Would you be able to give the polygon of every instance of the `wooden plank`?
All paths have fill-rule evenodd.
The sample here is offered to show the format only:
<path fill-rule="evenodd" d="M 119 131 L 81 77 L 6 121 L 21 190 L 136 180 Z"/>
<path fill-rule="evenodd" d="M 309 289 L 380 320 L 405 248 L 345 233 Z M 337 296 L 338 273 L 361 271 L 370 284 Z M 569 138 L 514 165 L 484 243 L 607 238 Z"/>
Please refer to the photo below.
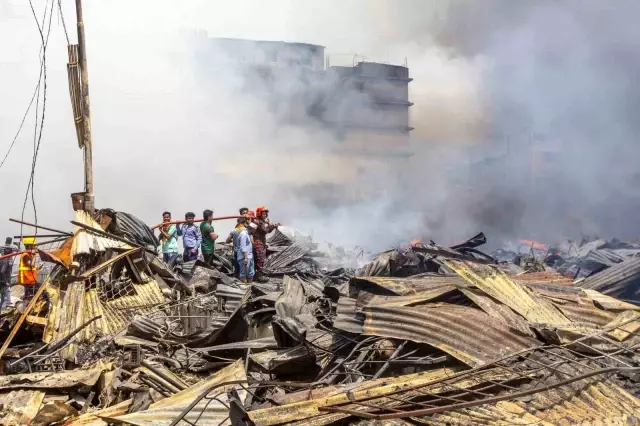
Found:
<path fill-rule="evenodd" d="M 37 301 L 44 291 L 49 282 L 49 278 L 47 278 L 37 291 L 33 298 L 29 302 L 27 306 L 22 314 L 18 320 L 14 325 L 8 337 L 0 349 L 0 359 L 2 357 L 20 328 L 35 305 Z"/>

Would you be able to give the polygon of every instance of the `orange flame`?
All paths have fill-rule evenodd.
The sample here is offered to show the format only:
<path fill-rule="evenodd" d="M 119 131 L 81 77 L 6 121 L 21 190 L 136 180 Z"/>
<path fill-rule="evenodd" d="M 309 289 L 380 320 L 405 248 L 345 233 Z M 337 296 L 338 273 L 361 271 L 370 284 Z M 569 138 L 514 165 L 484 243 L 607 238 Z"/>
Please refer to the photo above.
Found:
<path fill-rule="evenodd" d="M 519 241 L 520 243 L 529 247 L 532 248 L 545 251 L 548 250 L 548 245 L 531 240 L 524 239 L 520 239 Z"/>
<path fill-rule="evenodd" d="M 411 247 L 414 247 L 422 244 L 422 241 L 419 239 L 413 239 L 410 243 Z"/>

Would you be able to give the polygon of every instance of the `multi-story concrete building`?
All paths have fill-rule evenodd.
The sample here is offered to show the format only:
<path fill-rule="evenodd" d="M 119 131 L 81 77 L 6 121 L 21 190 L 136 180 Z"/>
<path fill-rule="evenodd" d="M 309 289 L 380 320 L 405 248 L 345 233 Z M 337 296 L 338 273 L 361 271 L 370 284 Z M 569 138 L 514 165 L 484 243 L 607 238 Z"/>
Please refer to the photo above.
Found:
<path fill-rule="evenodd" d="M 409 67 L 369 62 L 354 62 L 349 66 L 330 66 L 323 46 L 310 44 L 206 37 L 202 36 L 197 39 L 197 57 L 202 71 L 200 78 L 204 81 L 215 78 L 216 73 L 223 75 L 226 83 L 234 85 L 239 95 L 246 94 L 263 100 L 275 118 L 284 126 L 294 126 L 308 135 L 313 134 L 313 143 L 304 145 L 301 152 L 288 151 L 286 156 L 293 163 L 305 162 L 308 168 L 319 166 L 330 172 L 323 174 L 324 182 L 319 182 L 315 173 L 308 183 L 301 181 L 300 186 L 310 184 L 324 186 L 327 193 L 336 193 L 347 183 L 369 178 L 371 173 L 396 175 L 406 168 L 405 163 L 411 155 L 409 147 L 410 124 Z M 349 194 L 355 199 L 372 196 L 368 193 Z M 350 185 L 355 188 L 372 185 Z M 285 156 L 279 156 L 278 161 L 282 162 Z"/>

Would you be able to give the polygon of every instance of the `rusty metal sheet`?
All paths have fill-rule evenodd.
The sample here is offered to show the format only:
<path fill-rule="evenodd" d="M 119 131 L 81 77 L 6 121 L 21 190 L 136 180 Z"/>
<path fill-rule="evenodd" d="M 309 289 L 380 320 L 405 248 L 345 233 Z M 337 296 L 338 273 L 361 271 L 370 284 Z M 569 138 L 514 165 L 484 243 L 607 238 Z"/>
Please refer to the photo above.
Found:
<path fill-rule="evenodd" d="M 111 370 L 113 363 L 109 362 L 99 361 L 94 367 L 87 369 L 66 370 L 59 372 L 40 372 L 0 376 L 0 390 L 7 389 L 62 389 L 80 386 L 92 386 L 96 384 L 102 372 Z"/>
<path fill-rule="evenodd" d="M 420 305 L 438 298 L 446 294 L 456 290 L 456 287 L 445 285 L 430 289 L 417 291 L 417 293 L 404 296 L 392 296 L 374 295 L 367 301 L 367 305 L 383 306 L 387 306 L 391 307 L 396 306 L 415 306 Z"/>
<path fill-rule="evenodd" d="M 571 389 L 562 389 L 552 392 L 547 392 L 535 395 L 533 401 L 527 404 L 523 403 L 516 403 L 524 410 L 535 415 L 542 420 L 554 424 L 628 424 L 628 420 L 637 416 L 640 411 L 640 400 L 610 381 L 604 380 L 589 385 L 577 392 Z"/>
<path fill-rule="evenodd" d="M 123 242 L 116 241 L 112 239 L 100 236 L 90 232 L 78 226 L 74 226 L 74 235 L 71 247 L 71 257 L 81 254 L 90 254 L 90 251 L 103 252 L 109 249 L 120 249 L 127 250 L 133 247 Z M 93 219 L 89 213 L 82 211 L 77 211 L 75 221 L 83 224 L 102 232 L 104 232 L 101 226 Z"/>
<path fill-rule="evenodd" d="M 578 284 L 581 288 L 586 289 L 596 290 L 604 294 L 614 297 L 636 301 L 640 299 L 640 257 L 624 261 L 605 270 L 586 278 L 586 279 Z"/>
<path fill-rule="evenodd" d="M 589 301 L 589 303 L 554 303 L 555 306 L 568 318 L 575 323 L 582 324 L 587 326 L 596 328 L 604 326 L 614 320 L 617 317 L 615 313 L 605 311 L 598 308 Z"/>
<path fill-rule="evenodd" d="M 585 294 L 592 300 L 604 309 L 606 310 L 615 311 L 636 310 L 640 311 L 640 307 L 617 299 L 607 295 L 605 295 L 595 290 L 587 289 L 582 289 Z"/>
<path fill-rule="evenodd" d="M 446 260 L 444 264 L 470 283 L 500 302 L 508 306 L 532 323 L 558 327 L 568 325 L 572 322 L 564 316 L 552 305 L 535 294 L 524 286 L 518 284 L 501 271 L 486 265 L 475 264 L 452 260 Z"/>
<path fill-rule="evenodd" d="M 147 410 L 115 417 L 101 416 L 112 421 L 141 426 L 166 426 L 179 416 L 191 403 L 197 397 L 203 392 L 215 385 L 227 382 L 247 379 L 242 360 L 239 360 L 192 386 L 169 397 L 152 404 Z M 214 391 L 223 393 L 215 400 L 201 400 L 185 418 L 193 423 L 199 417 L 199 424 L 210 425 L 230 424 L 228 419 L 229 411 L 225 405 L 227 401 L 226 390 L 232 389 L 234 385 L 225 385 Z M 244 400 L 247 391 L 239 390 L 240 399 Z"/>
<path fill-rule="evenodd" d="M 142 250 L 142 248 L 134 248 L 130 250 L 112 257 L 106 261 L 84 272 L 81 276 L 83 278 L 88 278 L 102 271 L 108 267 L 112 265 L 119 260 L 125 257 L 138 251 Z"/>
<path fill-rule="evenodd" d="M 48 315 L 47 326 L 45 330 L 45 336 L 51 334 L 51 341 L 57 341 L 65 337 L 86 321 L 101 315 L 100 319 L 96 320 L 75 336 L 72 342 L 60 352 L 61 357 L 73 361 L 80 342 L 92 342 L 100 336 L 116 334 L 125 328 L 136 315 L 144 315 L 152 311 L 156 305 L 164 302 L 164 297 L 156 281 L 152 279 L 145 283 L 141 284 L 132 283 L 136 295 L 128 295 L 109 300 L 100 300 L 97 290 L 93 288 L 86 290 L 84 281 L 70 284 Z M 56 289 L 56 295 L 61 293 Z"/>
<path fill-rule="evenodd" d="M 495 319 L 478 309 L 462 306 L 442 304 L 432 307 L 391 308 L 374 306 L 364 308 L 365 320 L 363 334 L 425 343 L 434 346 L 471 366 L 479 366 L 511 353 L 540 345 L 539 341 L 515 332 L 501 321 Z"/>
<path fill-rule="evenodd" d="M 358 334 L 362 334 L 362 327 L 364 323 L 364 315 L 358 311 L 356 304 L 356 299 L 344 297 L 340 297 L 337 308 L 336 317 L 333 324 L 335 328 L 351 333 Z"/>
<path fill-rule="evenodd" d="M 603 329 L 616 328 L 606 334 L 621 342 L 637 332 L 640 328 L 640 312 L 636 311 L 624 311 L 616 316 L 614 320 L 604 326 Z"/>
<path fill-rule="evenodd" d="M 59 426 L 108 426 L 108 423 L 100 417 L 110 418 L 125 415 L 132 403 L 132 400 L 130 399 L 110 407 L 84 414 L 74 418 L 65 421 Z"/>
<path fill-rule="evenodd" d="M 329 421 L 344 418 L 343 414 L 329 414 L 320 412 L 319 407 L 350 401 L 348 398 L 381 395 L 401 388 L 422 385 L 454 374 L 453 370 L 445 368 L 391 378 L 385 378 L 370 382 L 366 381 L 351 388 L 346 392 L 347 388 L 343 386 L 331 388 L 337 393 L 308 400 L 297 401 L 289 404 L 256 410 L 248 412 L 249 418 L 258 426 L 267 426 L 279 424 L 287 424 L 298 421 L 304 421 L 304 424 L 325 424 Z M 307 390 L 305 394 L 309 397 L 313 391 Z"/>
<path fill-rule="evenodd" d="M 572 280 L 566 277 L 555 271 L 545 271 L 541 272 L 537 272 L 520 274 L 511 276 L 513 280 L 519 283 L 527 283 L 550 284 L 566 286 L 572 286 L 574 285 Z"/>
<path fill-rule="evenodd" d="M 531 337 L 537 337 L 531 329 L 528 322 L 522 317 L 505 305 L 497 302 L 485 293 L 478 289 L 473 288 L 460 289 L 464 294 L 490 316 L 501 321 L 508 326 L 522 333 Z"/>
<path fill-rule="evenodd" d="M 377 277 L 355 277 L 350 280 L 350 295 L 356 294 L 362 291 L 383 295 L 397 295 L 401 296 L 414 295 L 422 291 L 437 288 L 449 286 L 460 287 L 465 287 L 469 285 L 458 276 L 452 275 L 425 275 L 418 278 L 413 277 L 409 278 Z"/>
<path fill-rule="evenodd" d="M 0 395 L 0 403 L 3 407 L 0 413 L 5 416 L 0 421 L 0 425 L 5 426 L 24 425 L 28 425 L 37 414 L 41 406 L 46 392 L 34 390 L 30 391 L 22 390 L 8 392 Z"/>
<path fill-rule="evenodd" d="M 546 297 L 552 300 L 565 301 L 569 301 L 575 303 L 580 303 L 585 296 L 584 292 L 578 287 L 562 286 L 551 284 L 544 284 L 529 282 L 525 282 L 523 283 L 515 280 L 515 282 L 525 286 L 537 295 Z"/>

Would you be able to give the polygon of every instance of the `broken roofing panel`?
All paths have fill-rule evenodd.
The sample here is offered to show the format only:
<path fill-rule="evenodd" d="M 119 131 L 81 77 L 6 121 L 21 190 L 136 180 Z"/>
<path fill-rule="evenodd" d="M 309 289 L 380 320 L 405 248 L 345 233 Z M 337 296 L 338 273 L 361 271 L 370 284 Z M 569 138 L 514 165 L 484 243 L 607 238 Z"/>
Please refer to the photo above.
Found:
<path fill-rule="evenodd" d="M 351 279 L 349 286 L 351 295 L 357 294 L 363 291 L 379 295 L 397 295 L 401 296 L 410 295 L 414 295 L 420 292 L 428 290 L 451 286 L 464 287 L 468 286 L 464 279 L 456 275 L 428 275 L 426 274 L 419 277 L 404 278 L 382 277 L 355 277 Z"/>
<path fill-rule="evenodd" d="M 435 347 L 472 366 L 482 365 L 496 358 L 541 344 L 539 341 L 514 332 L 510 327 L 475 308 L 453 305 L 441 304 L 433 307 L 392 308 L 372 306 L 364 308 L 365 316 L 363 334 L 426 343 Z"/>
<path fill-rule="evenodd" d="M 524 287 L 516 283 L 504 273 L 489 266 L 453 260 L 446 260 L 445 264 L 470 283 L 500 302 L 508 306 L 532 323 L 554 326 L 569 325 L 570 321 L 548 302 L 542 299 Z"/>
<path fill-rule="evenodd" d="M 103 252 L 109 249 L 131 249 L 131 245 L 98 235 L 78 226 L 74 226 L 74 236 L 71 251 L 72 258 L 79 254 L 88 254 L 92 251 Z M 104 232 L 98 223 L 93 219 L 89 213 L 82 211 L 77 211 L 75 221 L 100 231 Z"/>
<path fill-rule="evenodd" d="M 0 415 L 5 415 L 0 421 L 0 426 L 28 425 L 37 414 L 42 404 L 46 392 L 34 390 L 17 390 L 4 394 L 0 394 Z"/>
<path fill-rule="evenodd" d="M 87 369 L 68 370 L 57 372 L 40 372 L 0 376 L 0 390 L 11 389 L 22 389 L 26 388 L 35 389 L 61 389 L 79 386 L 92 386 L 96 384 L 103 371 L 109 371 L 112 367 L 112 363 L 100 361 L 92 367 Z"/>
<path fill-rule="evenodd" d="M 247 381 L 242 359 L 234 363 L 192 386 L 169 397 L 152 404 L 147 410 L 115 417 L 108 420 L 141 426 L 169 426 L 173 420 L 181 416 L 182 412 L 189 407 L 196 398 L 209 389 L 220 386 L 210 392 L 212 399 L 202 399 L 186 414 L 185 419 L 193 423 L 197 422 L 204 425 L 215 425 L 230 424 L 227 391 L 234 389 L 234 384 L 226 385 L 225 382 L 242 381 Z M 246 393 L 243 389 L 238 391 L 241 402 L 245 397 Z"/>
<path fill-rule="evenodd" d="M 578 284 L 581 288 L 595 290 L 601 293 L 636 304 L 640 304 L 640 256 L 620 263 L 587 278 Z"/>

